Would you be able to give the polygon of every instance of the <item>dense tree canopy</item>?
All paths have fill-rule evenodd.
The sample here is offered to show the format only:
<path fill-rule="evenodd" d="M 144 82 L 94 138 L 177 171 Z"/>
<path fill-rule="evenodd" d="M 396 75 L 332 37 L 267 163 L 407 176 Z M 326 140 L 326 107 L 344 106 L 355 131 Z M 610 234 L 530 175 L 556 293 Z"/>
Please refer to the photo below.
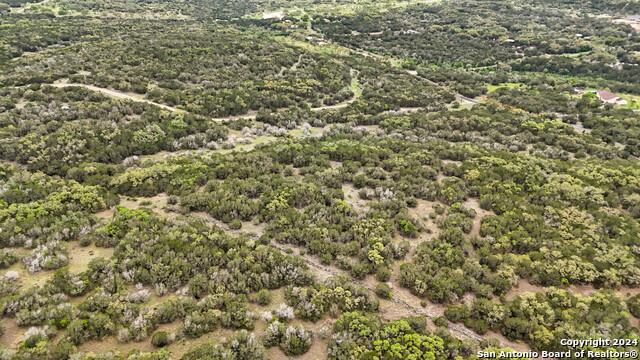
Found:
<path fill-rule="evenodd" d="M 619 0 L 589 1 L 452 0 L 429 3 L 382 0 L 270 0 L 104 1 L 50 0 L 39 4 L 0 0 L 0 359 L 123 360 L 267 359 L 299 356 L 334 359 L 478 359 L 478 352 L 506 349 L 567 351 L 560 339 L 614 338 L 632 341 L 612 348 L 628 351 L 637 347 L 640 312 L 640 126 L 639 34 L 632 15 L 640 13 L 637 3 Z M 601 100 L 605 88 L 628 102 Z"/>

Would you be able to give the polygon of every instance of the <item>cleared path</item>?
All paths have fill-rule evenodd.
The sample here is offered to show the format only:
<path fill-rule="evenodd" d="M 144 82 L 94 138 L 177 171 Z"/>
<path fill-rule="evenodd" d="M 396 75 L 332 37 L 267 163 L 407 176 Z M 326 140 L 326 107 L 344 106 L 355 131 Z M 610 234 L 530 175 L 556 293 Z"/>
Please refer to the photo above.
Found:
<path fill-rule="evenodd" d="M 177 108 L 162 104 L 157 103 L 147 99 L 141 98 L 131 95 L 117 91 L 90 85 L 74 83 L 55 83 L 51 85 L 58 88 L 69 87 L 82 87 L 87 89 L 93 91 L 101 92 L 108 96 L 115 98 L 125 99 L 138 102 L 142 102 L 150 104 L 172 111 L 182 111 Z"/>
<path fill-rule="evenodd" d="M 34 3 L 29 3 L 25 4 L 25 6 L 20 8 L 15 11 L 15 13 L 24 13 L 24 11 L 30 8 L 35 5 L 42 5 L 50 1 L 51 0 L 45 0 L 40 2 Z"/>
<path fill-rule="evenodd" d="M 67 87 L 82 87 L 92 91 L 100 92 L 113 98 L 125 99 L 137 102 L 142 102 L 160 107 L 167 110 L 175 112 L 186 111 L 174 107 L 154 102 L 150 100 L 138 97 L 125 93 L 105 88 L 90 85 L 75 83 L 53 83 L 52 86 L 60 88 Z M 217 118 L 212 119 L 216 121 L 221 121 L 237 119 L 255 119 L 257 115 L 257 111 L 252 111 L 243 115 L 230 116 Z M 309 109 L 312 111 L 318 111 L 343 108 L 356 100 L 356 97 L 339 104 L 335 105 L 318 107 Z"/>

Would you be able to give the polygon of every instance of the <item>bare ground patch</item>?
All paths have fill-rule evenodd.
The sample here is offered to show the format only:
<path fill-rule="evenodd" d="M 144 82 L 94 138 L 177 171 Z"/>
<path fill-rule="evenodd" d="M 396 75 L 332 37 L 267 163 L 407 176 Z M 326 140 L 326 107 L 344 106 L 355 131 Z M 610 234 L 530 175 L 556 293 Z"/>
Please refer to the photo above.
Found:
<path fill-rule="evenodd" d="M 476 212 L 476 216 L 473 220 L 473 226 L 470 235 L 479 235 L 480 231 L 482 218 L 488 215 L 496 215 L 492 211 L 488 211 L 481 208 L 479 204 L 478 199 L 473 198 L 469 198 L 463 205 L 467 208 L 472 209 Z"/>
<path fill-rule="evenodd" d="M 146 339 L 145 341 L 123 343 L 117 340 L 116 336 L 109 336 L 100 340 L 92 340 L 84 343 L 78 346 L 78 350 L 88 353 L 95 353 L 95 354 L 112 351 L 124 356 L 129 352 L 133 350 L 139 350 L 143 352 L 150 352 L 158 349 L 150 343 L 150 339 Z"/>
<path fill-rule="evenodd" d="M 24 334 L 29 327 L 24 327 L 18 326 L 15 319 L 11 318 L 3 317 L 2 322 L 5 328 L 4 334 L 0 338 L 0 343 L 4 346 L 12 348 L 16 348 L 19 344 L 24 338 Z"/>
<path fill-rule="evenodd" d="M 310 349 L 304 354 L 297 356 L 288 356 L 283 353 L 277 345 L 268 349 L 268 358 L 275 360 L 293 359 L 300 360 L 308 360 L 327 359 L 327 351 L 329 339 L 320 339 L 314 331 L 314 340 Z"/>
<path fill-rule="evenodd" d="M 546 292 L 547 288 L 543 286 L 530 284 L 527 279 L 519 279 L 517 286 L 513 288 L 504 295 L 508 301 L 512 301 L 516 296 L 521 295 L 527 292 L 542 293 Z"/>
<path fill-rule="evenodd" d="M 189 214 L 193 216 L 215 225 L 227 232 L 234 235 L 247 234 L 253 234 L 257 236 L 263 235 L 265 231 L 265 224 L 256 222 L 255 220 L 251 221 L 243 221 L 242 224 L 243 224 L 241 228 L 237 230 L 229 228 L 228 224 L 216 219 L 209 214 L 205 212 L 193 212 Z"/>
<path fill-rule="evenodd" d="M 362 213 L 368 211 L 369 207 L 367 204 L 367 201 L 360 199 L 358 191 L 353 184 L 346 183 L 342 185 L 342 190 L 345 196 L 345 201 L 355 209 L 357 213 Z"/>
<path fill-rule="evenodd" d="M 6 269 L 3 274 L 9 271 L 15 271 L 19 274 L 19 278 L 18 282 L 20 283 L 22 289 L 26 289 L 35 286 L 42 286 L 48 282 L 52 277 L 55 271 L 56 270 L 44 270 L 34 273 L 29 273 L 23 263 L 19 261 Z"/>
<path fill-rule="evenodd" d="M 440 230 L 434 221 L 436 219 L 431 219 L 428 215 L 434 212 L 433 207 L 438 204 L 446 207 L 446 205 L 436 201 L 430 201 L 418 199 L 418 205 L 414 208 L 409 208 L 408 212 L 411 216 L 420 221 L 421 225 L 426 230 L 420 233 L 419 240 L 431 240 L 435 238 L 440 234 Z"/>
<path fill-rule="evenodd" d="M 68 250 L 69 254 L 69 271 L 76 274 L 80 273 L 87 270 L 89 264 L 93 259 L 102 258 L 111 259 L 115 248 L 105 248 L 97 247 L 93 244 L 83 247 L 77 242 L 72 242 L 69 246 Z"/>
<path fill-rule="evenodd" d="M 520 279 L 517 286 L 511 289 L 505 296 L 508 301 L 512 301 L 516 296 L 521 295 L 527 292 L 538 293 L 545 293 L 549 287 L 538 285 L 530 284 L 527 279 Z M 572 285 L 568 287 L 559 287 L 575 295 L 580 295 L 586 297 L 593 295 L 600 290 L 591 285 Z M 634 296 L 640 294 L 640 288 L 632 288 L 625 286 L 613 289 L 617 296 L 624 300 Z"/>
<path fill-rule="evenodd" d="M 574 294 L 579 294 L 583 296 L 591 296 L 596 293 L 600 289 L 596 289 L 593 285 L 572 285 L 566 290 Z M 625 300 L 636 295 L 640 294 L 640 288 L 631 288 L 627 286 L 623 286 L 612 290 L 620 297 Z"/>
<path fill-rule="evenodd" d="M 379 130 L 380 129 L 379 125 L 359 125 L 354 128 L 357 130 L 363 130 L 369 132 L 375 132 Z"/>
<path fill-rule="evenodd" d="M 636 32 L 640 32 L 640 22 L 627 19 L 617 19 L 613 22 L 623 23 L 628 25 L 632 27 Z"/>

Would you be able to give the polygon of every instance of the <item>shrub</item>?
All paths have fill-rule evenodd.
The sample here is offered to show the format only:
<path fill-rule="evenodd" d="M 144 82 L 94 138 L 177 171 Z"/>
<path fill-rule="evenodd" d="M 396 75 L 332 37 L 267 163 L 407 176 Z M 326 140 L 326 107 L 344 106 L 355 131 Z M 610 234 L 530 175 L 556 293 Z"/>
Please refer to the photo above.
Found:
<path fill-rule="evenodd" d="M 265 333 L 263 337 L 263 343 L 265 347 L 270 347 L 275 346 L 280 344 L 283 335 L 285 331 L 285 325 L 276 320 L 268 325 L 266 329 L 265 328 Z"/>
<path fill-rule="evenodd" d="M 279 308 L 276 312 L 276 316 L 280 319 L 284 321 L 293 319 L 294 317 L 294 309 L 284 303 L 281 303 Z"/>
<path fill-rule="evenodd" d="M 425 333 L 425 332 L 427 325 L 427 320 L 425 317 L 421 316 L 413 316 L 405 318 L 405 320 L 412 329 L 418 333 Z"/>
<path fill-rule="evenodd" d="M 227 359 L 266 360 L 267 358 L 265 349 L 260 342 L 255 339 L 254 334 L 242 330 L 229 337 L 221 344 L 217 344 L 210 342 L 197 347 L 191 350 L 182 357 L 181 360 L 219 359 Z"/>
<path fill-rule="evenodd" d="M 229 228 L 233 230 L 237 230 L 241 229 L 243 225 L 241 220 L 237 219 L 233 219 L 229 224 Z"/>
<path fill-rule="evenodd" d="M 168 334 L 164 331 L 157 331 L 152 337 L 151 342 L 154 346 L 158 347 L 162 347 L 166 346 L 170 343 Z"/>
<path fill-rule="evenodd" d="M 417 237 L 419 229 L 419 228 L 412 223 L 412 221 L 405 219 L 399 221 L 398 226 L 398 231 L 399 229 L 401 235 L 407 237 L 413 238 Z"/>
<path fill-rule="evenodd" d="M 446 317 L 444 316 L 439 316 L 434 319 L 434 324 L 439 327 L 445 327 L 448 325 L 448 321 Z"/>
<path fill-rule="evenodd" d="M 66 360 L 70 358 L 70 356 L 77 352 L 77 348 L 71 343 L 62 339 L 56 346 L 51 355 L 53 360 Z"/>
<path fill-rule="evenodd" d="M 369 272 L 369 266 L 366 265 L 368 264 L 360 264 L 362 263 L 354 265 L 350 272 L 353 277 L 357 279 L 364 279 L 364 278 Z"/>
<path fill-rule="evenodd" d="M 263 306 L 264 306 L 268 305 L 271 301 L 271 294 L 269 290 L 267 289 L 263 289 L 253 296 L 253 300 L 257 303 Z"/>
<path fill-rule="evenodd" d="M 205 276 L 199 273 L 189 280 L 189 292 L 194 298 L 198 299 L 202 297 L 206 293 L 207 289 L 207 280 Z"/>
<path fill-rule="evenodd" d="M 286 355 L 291 356 L 303 354 L 307 352 L 313 343 L 313 333 L 307 330 L 302 326 L 289 326 L 284 333 L 281 340 L 280 347 Z"/>
<path fill-rule="evenodd" d="M 444 315 L 448 320 L 455 323 L 463 321 L 470 317 L 470 312 L 467 307 L 462 305 L 463 306 L 450 306 L 445 310 Z"/>
<path fill-rule="evenodd" d="M 318 336 L 322 339 L 327 339 L 331 335 L 331 331 L 329 327 L 327 326 L 322 326 L 318 331 Z"/>
<path fill-rule="evenodd" d="M 640 295 L 635 295 L 627 300 L 627 305 L 630 312 L 634 317 L 639 318 L 640 318 Z"/>
<path fill-rule="evenodd" d="M 173 195 L 172 195 L 167 199 L 167 203 L 170 205 L 174 205 L 178 204 L 179 198 L 177 196 Z"/>
<path fill-rule="evenodd" d="M 375 291 L 376 295 L 382 298 L 388 298 L 388 299 L 392 298 L 391 288 L 385 283 L 380 283 L 376 286 Z"/>
<path fill-rule="evenodd" d="M 382 266 L 377 269 L 376 274 L 377 277 L 380 282 L 386 282 L 390 280 L 391 276 L 391 270 L 390 270 L 386 267 Z"/>

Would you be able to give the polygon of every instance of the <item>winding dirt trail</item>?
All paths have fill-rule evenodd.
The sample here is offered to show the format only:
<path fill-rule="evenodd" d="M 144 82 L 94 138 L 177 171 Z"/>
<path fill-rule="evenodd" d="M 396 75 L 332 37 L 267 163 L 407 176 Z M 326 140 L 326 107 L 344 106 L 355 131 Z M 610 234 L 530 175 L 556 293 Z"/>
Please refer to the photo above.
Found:
<path fill-rule="evenodd" d="M 5 159 L 0 159 L 0 163 L 4 164 L 5 165 L 12 166 L 19 169 L 24 170 L 28 169 L 27 168 L 26 165 L 21 164 L 15 161 L 13 161 Z"/>
<path fill-rule="evenodd" d="M 31 8 L 32 6 L 37 5 L 42 5 L 52 0 L 43 0 L 43 1 L 35 3 L 28 3 L 23 7 L 20 8 L 15 11 L 15 13 L 24 13 L 24 11 Z"/>
<path fill-rule="evenodd" d="M 98 87 L 96 86 L 77 83 L 55 83 L 50 85 L 58 88 L 71 87 L 82 87 L 89 90 L 93 91 L 100 92 L 108 96 L 113 98 L 124 99 L 133 101 L 138 102 L 142 102 L 160 107 L 164 109 L 169 110 L 174 112 L 183 111 L 173 107 L 162 104 L 157 103 L 150 100 L 138 97 L 125 93 L 105 88 Z"/>
<path fill-rule="evenodd" d="M 427 302 L 427 306 L 423 308 L 420 304 L 421 299 L 411 294 L 409 290 L 396 285 L 398 272 L 394 271 L 395 279 L 393 291 L 394 297 L 388 301 L 399 311 L 392 311 L 397 315 L 408 316 L 412 315 L 425 316 L 433 321 L 437 317 L 442 315 L 446 307 L 444 305 Z M 354 278 L 347 272 L 334 266 L 328 266 L 321 264 L 317 258 L 308 254 L 303 255 L 299 252 L 305 248 L 290 245 L 286 246 L 275 242 L 272 242 L 267 245 L 286 254 L 291 254 L 296 255 L 303 259 L 321 282 L 332 276 L 339 275 L 343 275 L 352 282 L 365 288 L 373 294 L 375 294 L 375 285 L 378 283 L 370 277 L 362 281 Z M 482 336 L 460 324 L 450 323 L 447 326 L 453 335 L 461 339 L 465 338 L 480 341 L 491 338 L 498 339 L 503 347 L 508 347 L 514 350 L 525 352 L 530 351 L 529 345 L 523 342 L 519 343 L 511 341 L 499 333 L 490 332 Z M 207 215 L 198 215 L 192 213 L 186 216 L 193 216 L 203 220 L 208 223 L 212 223 L 219 226 L 224 230 L 237 236 L 238 232 L 230 231 L 227 226 L 219 222 Z M 148 200 L 154 199 L 154 203 L 160 201 L 166 201 L 166 194 L 163 196 L 158 196 L 154 198 L 148 198 Z M 162 216 L 168 216 L 166 212 L 161 212 L 156 209 L 155 211 Z M 397 270 L 398 265 L 396 262 L 394 270 Z M 251 236 L 257 237 L 255 233 Z M 260 230 L 256 233 L 263 233 Z"/>
<path fill-rule="evenodd" d="M 269 246 L 278 250 L 286 254 L 289 248 L 293 250 L 299 256 L 314 270 L 319 279 L 324 280 L 335 275 L 344 275 L 352 282 L 369 290 L 370 292 L 375 293 L 375 287 L 365 282 L 356 279 L 352 277 L 346 272 L 332 266 L 326 266 L 321 264 L 315 259 L 308 255 L 300 255 L 295 247 L 286 247 L 277 243 L 270 243 Z M 394 296 L 390 301 L 415 315 L 424 316 L 432 320 L 441 315 L 445 306 L 437 304 L 430 304 L 425 308 L 411 304 L 419 300 L 407 290 L 399 287 L 394 287 L 393 292 Z M 501 341 L 502 346 L 506 346 L 518 351 L 529 351 L 530 347 L 524 343 L 519 343 L 509 340 L 500 334 L 490 332 L 488 336 L 481 336 L 464 326 L 453 323 L 449 323 L 448 328 L 451 332 L 457 334 L 457 337 L 472 339 L 476 341 L 481 341 L 490 338 L 496 338 Z"/>
<path fill-rule="evenodd" d="M 406 72 L 411 75 L 419 78 L 425 80 L 432 85 L 443 88 L 450 91 L 454 92 L 456 99 L 462 101 L 466 103 L 475 104 L 480 104 L 480 102 L 455 92 L 446 86 L 437 83 L 427 78 L 422 77 L 418 75 L 417 71 L 413 70 L 408 70 L 407 68 Z M 374 58 L 379 60 L 383 60 L 386 58 L 382 55 L 373 53 L 366 50 L 350 48 L 351 47 L 346 47 L 348 50 L 366 57 Z"/>
<path fill-rule="evenodd" d="M 112 98 L 123 99 L 139 102 L 143 102 L 152 105 L 154 105 L 173 112 L 185 112 L 187 111 L 170 106 L 154 102 L 153 101 L 115 90 L 89 85 L 77 83 L 55 83 L 50 85 L 58 88 L 71 87 L 82 87 L 92 91 L 100 92 Z M 252 110 L 243 115 L 236 115 L 224 117 L 212 118 L 215 121 L 222 121 L 238 119 L 255 119 L 257 116 L 257 111 Z M 312 111 L 318 111 L 336 109 L 347 107 L 350 104 L 357 100 L 357 96 L 339 104 L 335 105 L 318 107 L 309 109 Z M 285 109 L 277 109 L 281 111 Z"/>

